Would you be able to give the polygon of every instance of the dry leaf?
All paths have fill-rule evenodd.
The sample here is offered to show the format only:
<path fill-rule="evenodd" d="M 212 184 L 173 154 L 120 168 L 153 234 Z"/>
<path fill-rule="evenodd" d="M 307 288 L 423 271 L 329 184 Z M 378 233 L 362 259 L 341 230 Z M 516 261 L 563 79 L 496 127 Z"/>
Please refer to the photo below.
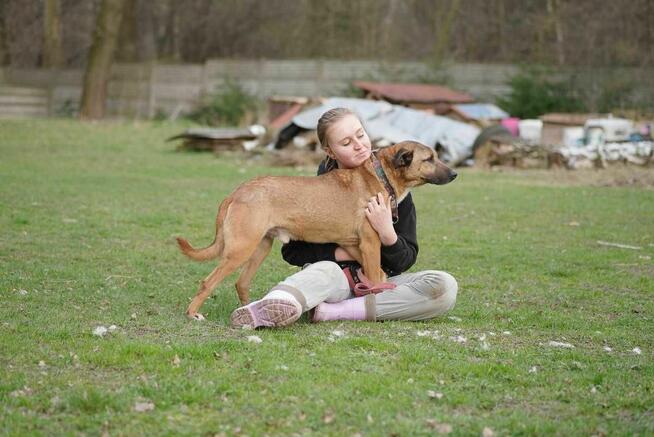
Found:
<path fill-rule="evenodd" d="M 28 396 L 32 394 L 33 392 L 31 388 L 25 385 L 22 389 L 18 389 L 11 392 L 10 395 L 12 397 L 17 397 Z"/>
<path fill-rule="evenodd" d="M 136 402 L 133 408 L 135 412 L 145 412 L 154 410 L 155 406 L 156 405 L 152 402 L 147 401 L 149 402 Z"/>
<path fill-rule="evenodd" d="M 441 434 L 447 434 L 451 433 L 453 429 L 451 425 L 446 423 L 441 423 L 434 419 L 427 419 L 426 421 L 428 426 L 436 431 L 436 433 Z"/>
<path fill-rule="evenodd" d="M 334 413 L 330 412 L 326 412 L 328 413 L 325 413 L 322 419 L 325 424 L 329 424 L 333 422 L 335 417 Z"/>
<path fill-rule="evenodd" d="M 263 340 L 258 336 L 254 335 L 247 337 L 248 342 L 256 343 L 257 344 L 262 343 Z"/>
<path fill-rule="evenodd" d="M 495 433 L 492 429 L 488 427 L 484 427 L 483 431 L 482 432 L 482 437 L 492 437 L 496 434 Z"/>
<path fill-rule="evenodd" d="M 432 390 L 428 390 L 427 393 L 430 399 L 431 398 L 441 399 L 443 398 L 443 394 L 441 392 L 437 392 Z"/>
<path fill-rule="evenodd" d="M 102 337 L 108 332 L 107 328 L 103 326 L 97 326 L 93 331 L 93 335 L 97 336 Z"/>
<path fill-rule="evenodd" d="M 568 348 L 574 348 L 575 346 L 569 343 L 553 341 L 549 341 L 548 345 L 553 347 Z"/>
<path fill-rule="evenodd" d="M 177 354 L 176 353 L 172 361 L 172 365 L 175 367 L 179 367 L 181 360 Z"/>

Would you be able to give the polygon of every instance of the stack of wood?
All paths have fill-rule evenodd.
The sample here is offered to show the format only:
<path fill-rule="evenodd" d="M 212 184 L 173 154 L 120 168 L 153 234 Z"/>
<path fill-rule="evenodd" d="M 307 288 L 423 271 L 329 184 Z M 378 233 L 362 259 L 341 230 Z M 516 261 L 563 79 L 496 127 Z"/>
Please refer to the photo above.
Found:
<path fill-rule="evenodd" d="M 248 150 L 254 146 L 261 134 L 258 130 L 250 128 L 191 128 L 181 134 L 171 137 L 166 141 L 178 140 L 180 139 L 184 141 L 176 148 L 180 150 L 209 151 L 217 152 L 222 151 Z"/>
<path fill-rule="evenodd" d="M 548 157 L 550 152 L 546 149 L 539 145 L 528 145 L 511 135 L 507 129 L 499 125 L 494 125 L 483 130 L 476 139 L 473 145 L 473 153 L 475 166 L 484 168 L 488 168 L 494 166 L 510 166 L 518 168 L 548 168 Z"/>

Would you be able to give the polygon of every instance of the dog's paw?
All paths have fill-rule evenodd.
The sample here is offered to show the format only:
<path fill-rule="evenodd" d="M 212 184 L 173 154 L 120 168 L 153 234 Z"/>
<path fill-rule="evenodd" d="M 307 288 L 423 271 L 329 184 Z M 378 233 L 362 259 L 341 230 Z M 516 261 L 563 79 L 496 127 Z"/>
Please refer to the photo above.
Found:
<path fill-rule="evenodd" d="M 196 314 L 188 314 L 189 319 L 194 320 L 200 321 L 204 321 L 205 319 L 205 318 L 202 314 L 198 313 L 194 313 Z"/>

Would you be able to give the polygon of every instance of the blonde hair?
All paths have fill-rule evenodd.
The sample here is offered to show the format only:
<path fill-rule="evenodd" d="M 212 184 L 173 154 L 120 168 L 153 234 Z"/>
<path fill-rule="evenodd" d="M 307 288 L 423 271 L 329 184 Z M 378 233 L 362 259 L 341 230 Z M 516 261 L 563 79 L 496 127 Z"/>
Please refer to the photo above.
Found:
<path fill-rule="evenodd" d="M 327 136 L 327 132 L 331 126 L 349 115 L 359 118 L 352 110 L 342 107 L 338 107 L 329 110 L 323 113 L 318 121 L 317 128 L 317 135 L 321 148 L 326 152 L 329 147 Z M 338 163 L 333 159 L 328 154 L 324 161 L 325 169 L 328 171 L 336 167 Z"/>

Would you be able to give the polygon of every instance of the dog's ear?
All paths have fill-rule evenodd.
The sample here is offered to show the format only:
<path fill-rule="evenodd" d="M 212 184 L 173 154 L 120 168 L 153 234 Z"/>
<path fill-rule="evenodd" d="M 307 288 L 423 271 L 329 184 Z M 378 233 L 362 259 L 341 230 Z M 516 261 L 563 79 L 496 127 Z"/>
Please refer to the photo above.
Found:
<path fill-rule="evenodd" d="M 402 148 L 396 152 L 394 156 L 392 161 L 395 168 L 398 168 L 408 166 L 411 164 L 413 157 L 413 151 Z"/>

